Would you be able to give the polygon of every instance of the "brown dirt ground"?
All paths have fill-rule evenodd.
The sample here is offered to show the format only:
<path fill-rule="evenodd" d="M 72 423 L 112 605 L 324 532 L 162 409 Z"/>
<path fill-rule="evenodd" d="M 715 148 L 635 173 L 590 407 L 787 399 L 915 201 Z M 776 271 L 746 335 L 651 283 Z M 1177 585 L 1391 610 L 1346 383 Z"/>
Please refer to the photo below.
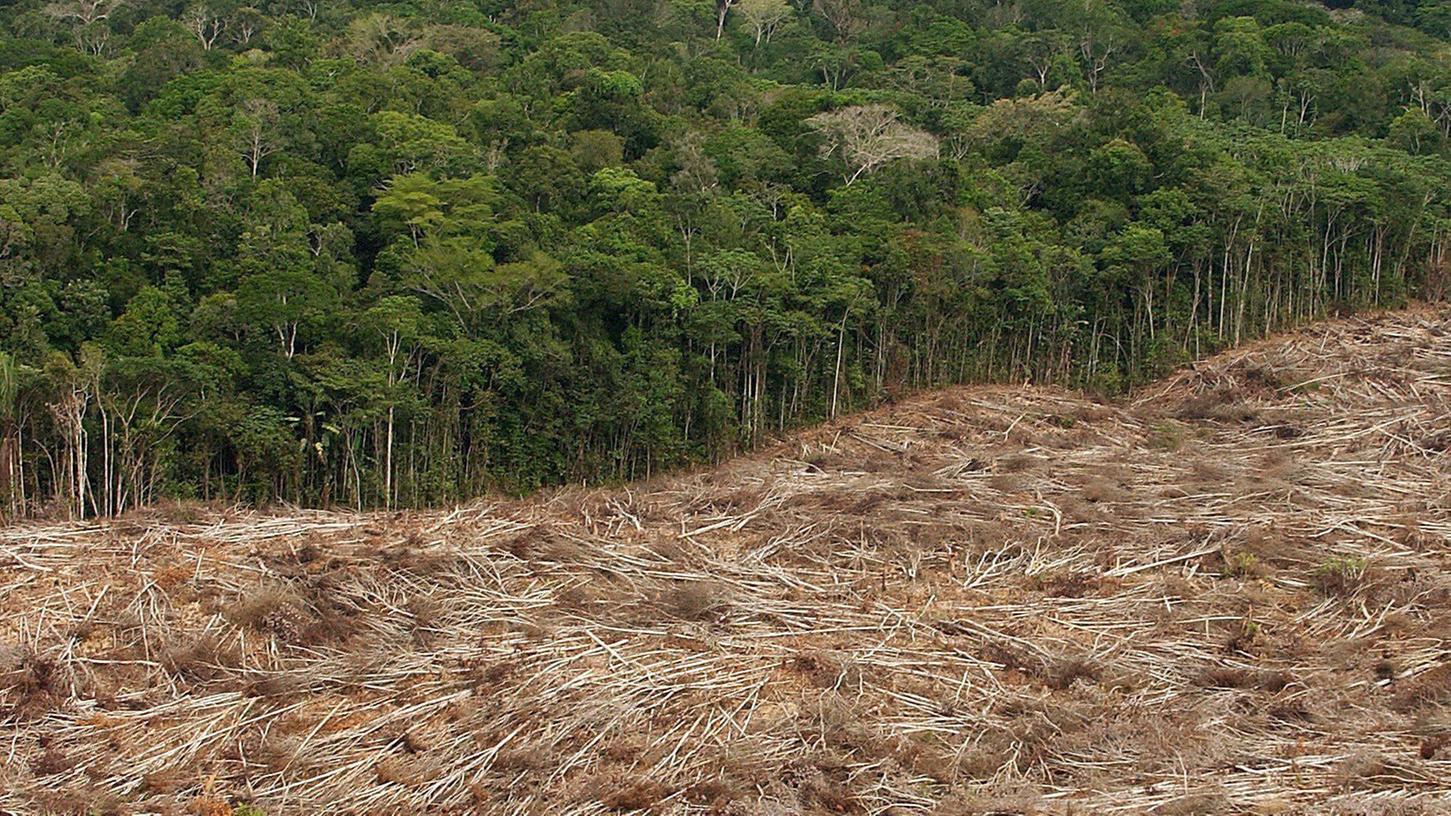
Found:
<path fill-rule="evenodd" d="M 242 802 L 271 813 L 730 814 L 1410 814 L 1451 812 L 1451 309 L 1422 309 L 1327 323 L 1206 360 L 1119 403 L 1052 388 L 956 387 L 830 424 L 717 469 L 613 489 L 559 491 L 533 499 L 419 513 L 244 512 L 178 506 L 108 522 L 26 524 L 0 529 L 0 812 L 225 814 Z"/>

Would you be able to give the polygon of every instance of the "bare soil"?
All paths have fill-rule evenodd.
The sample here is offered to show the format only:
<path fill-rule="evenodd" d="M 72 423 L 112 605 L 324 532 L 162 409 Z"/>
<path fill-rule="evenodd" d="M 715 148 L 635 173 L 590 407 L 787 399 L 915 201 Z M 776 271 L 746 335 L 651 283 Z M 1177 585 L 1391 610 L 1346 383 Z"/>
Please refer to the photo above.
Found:
<path fill-rule="evenodd" d="M 175 506 L 109 522 L 23 524 L 0 529 L 0 811 L 19 813 L 184 813 L 220 816 L 248 803 L 268 814 L 423 813 L 576 814 L 1408 814 L 1451 813 L 1451 309 L 1429 308 L 1330 322 L 1211 358 L 1117 403 L 1053 388 L 959 387 L 832 423 L 720 468 L 618 489 L 567 489 L 532 499 L 418 513 L 255 512 Z"/>

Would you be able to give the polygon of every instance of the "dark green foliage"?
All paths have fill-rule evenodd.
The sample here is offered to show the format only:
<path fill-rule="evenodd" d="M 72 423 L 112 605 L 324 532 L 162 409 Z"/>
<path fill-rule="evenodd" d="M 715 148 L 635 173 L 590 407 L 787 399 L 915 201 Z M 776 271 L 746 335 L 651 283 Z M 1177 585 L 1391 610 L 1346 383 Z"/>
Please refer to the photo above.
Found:
<path fill-rule="evenodd" d="M 374 4 L 22 0 L 0 7 L 0 494 L 4 513 L 112 514 L 163 496 L 364 506 L 419 505 L 570 481 L 627 478 L 730 454 L 783 430 L 919 388 L 960 381 L 1036 379 L 1117 391 L 1195 356 L 1317 316 L 1446 294 L 1451 223 L 1451 6 L 1444 0 L 1305 4 L 1286 0 L 900 3 L 881 0 Z"/>

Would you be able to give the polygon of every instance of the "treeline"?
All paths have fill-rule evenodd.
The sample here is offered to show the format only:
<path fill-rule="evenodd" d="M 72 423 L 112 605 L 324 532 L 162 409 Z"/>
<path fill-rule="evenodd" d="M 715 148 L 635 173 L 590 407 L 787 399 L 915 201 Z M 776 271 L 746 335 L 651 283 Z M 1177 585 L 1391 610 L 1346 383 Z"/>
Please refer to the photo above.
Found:
<path fill-rule="evenodd" d="M 109 515 L 165 497 L 361 506 L 423 505 L 574 480 L 630 478 L 739 451 L 771 433 L 878 402 L 904 390 L 964 381 L 1033 379 L 1117 391 L 1195 356 L 1316 316 L 1445 294 L 1451 229 L 1451 2 L 1384 2 L 1338 9 L 1282 0 L 938 0 L 803 0 L 451 2 L 22 0 L 0 11 L 0 506 L 8 517 L 32 511 Z"/>

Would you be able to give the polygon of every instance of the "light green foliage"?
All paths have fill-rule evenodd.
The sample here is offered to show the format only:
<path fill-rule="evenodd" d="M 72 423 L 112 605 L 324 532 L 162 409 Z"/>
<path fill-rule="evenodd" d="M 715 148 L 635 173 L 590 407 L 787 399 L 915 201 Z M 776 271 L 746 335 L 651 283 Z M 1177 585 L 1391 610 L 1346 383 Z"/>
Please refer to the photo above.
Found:
<path fill-rule="evenodd" d="M 1227 570 L 1232 574 L 1239 577 L 1246 578 L 1258 576 L 1262 571 L 1262 567 L 1257 557 L 1253 553 L 1243 552 L 1234 552 L 1227 555 Z"/>
<path fill-rule="evenodd" d="M 1336 556 L 1326 560 L 1317 567 L 1314 574 L 1315 581 L 1320 590 L 1327 595 L 1350 594 L 1360 587 L 1367 575 L 1368 565 L 1365 559 L 1357 556 Z"/>

